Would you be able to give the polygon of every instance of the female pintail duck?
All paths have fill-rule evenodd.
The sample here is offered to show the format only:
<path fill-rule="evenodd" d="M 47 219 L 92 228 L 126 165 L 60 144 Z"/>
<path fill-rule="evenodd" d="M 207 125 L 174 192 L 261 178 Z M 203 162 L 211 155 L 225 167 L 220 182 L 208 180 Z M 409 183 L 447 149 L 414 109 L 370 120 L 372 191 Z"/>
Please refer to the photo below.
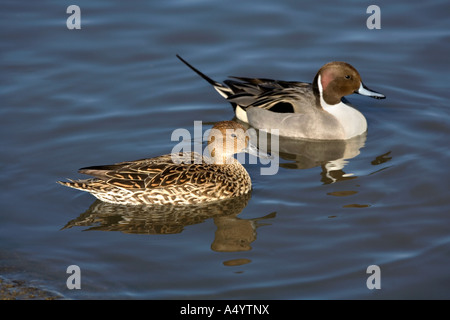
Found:
<path fill-rule="evenodd" d="M 239 77 L 231 77 L 237 80 L 225 80 L 223 85 L 213 80 L 195 68 L 177 54 L 179 59 L 208 82 L 224 97 L 232 104 L 238 119 L 260 130 L 279 129 L 279 136 L 324 140 L 345 140 L 366 132 L 367 128 L 367 122 L 364 116 L 357 110 L 348 104 L 343 97 L 355 93 L 379 99 L 386 98 L 383 94 L 370 90 L 364 85 L 358 72 L 353 66 L 344 62 L 330 62 L 321 67 L 316 75 L 312 84 L 301 82 L 283 81 L 267 79 L 258 79 Z"/>
<path fill-rule="evenodd" d="M 244 127 L 233 121 L 223 121 L 215 124 L 210 132 L 208 139 L 208 146 L 209 156 L 191 152 L 163 155 L 158 157 L 127 162 L 123 162 L 111 165 L 86 167 L 79 170 L 80 173 L 91 175 L 95 178 L 66 182 L 57 181 L 62 185 L 88 192 L 101 200 L 109 203 L 138 205 L 147 204 L 154 204 L 158 205 L 171 204 L 178 205 L 203 203 L 236 197 L 249 193 L 252 187 L 250 177 L 245 168 L 232 156 L 237 153 L 246 152 L 262 157 L 269 157 L 257 150 L 251 143 Z"/>

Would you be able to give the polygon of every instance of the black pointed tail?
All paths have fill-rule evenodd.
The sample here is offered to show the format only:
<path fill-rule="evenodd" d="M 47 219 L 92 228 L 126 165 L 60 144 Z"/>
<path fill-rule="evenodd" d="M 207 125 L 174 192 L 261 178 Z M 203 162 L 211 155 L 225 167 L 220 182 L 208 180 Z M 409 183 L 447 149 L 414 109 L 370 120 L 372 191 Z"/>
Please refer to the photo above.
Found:
<path fill-rule="evenodd" d="M 227 98 L 232 92 L 229 88 L 220 83 L 215 81 L 194 67 L 180 56 L 180 55 L 176 54 L 177 58 L 179 59 L 186 65 L 196 73 L 210 84 L 223 96 Z"/>

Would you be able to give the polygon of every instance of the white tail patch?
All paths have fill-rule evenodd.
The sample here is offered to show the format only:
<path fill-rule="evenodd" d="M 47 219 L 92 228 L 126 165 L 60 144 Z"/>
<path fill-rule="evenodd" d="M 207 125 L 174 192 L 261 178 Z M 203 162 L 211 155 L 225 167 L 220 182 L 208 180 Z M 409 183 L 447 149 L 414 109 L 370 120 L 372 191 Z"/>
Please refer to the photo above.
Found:
<path fill-rule="evenodd" d="M 214 86 L 214 87 L 219 94 L 226 99 L 228 98 L 229 94 L 231 94 L 232 93 L 230 89 L 220 86 Z"/>
<path fill-rule="evenodd" d="M 237 106 L 235 112 L 237 118 L 242 121 L 246 123 L 248 123 L 248 118 L 247 113 L 244 109 L 239 106 Z"/>

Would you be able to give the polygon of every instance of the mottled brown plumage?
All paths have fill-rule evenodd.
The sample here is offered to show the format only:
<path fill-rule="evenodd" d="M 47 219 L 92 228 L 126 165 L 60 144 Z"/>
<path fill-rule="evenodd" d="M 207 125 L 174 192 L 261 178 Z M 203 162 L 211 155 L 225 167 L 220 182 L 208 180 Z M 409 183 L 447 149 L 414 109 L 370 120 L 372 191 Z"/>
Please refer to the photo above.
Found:
<path fill-rule="evenodd" d="M 238 123 L 231 121 L 224 121 L 216 124 L 211 131 L 208 142 L 208 148 L 212 156 L 208 157 L 195 153 L 169 154 L 147 159 L 119 163 L 111 165 L 82 168 L 78 172 L 95 177 L 89 179 L 66 182 L 58 182 L 63 185 L 91 193 L 100 200 L 111 203 L 139 205 L 144 204 L 174 204 L 179 205 L 200 203 L 226 199 L 243 195 L 251 192 L 251 179 L 244 167 L 232 156 L 236 153 L 247 151 L 249 140 L 244 128 Z"/>

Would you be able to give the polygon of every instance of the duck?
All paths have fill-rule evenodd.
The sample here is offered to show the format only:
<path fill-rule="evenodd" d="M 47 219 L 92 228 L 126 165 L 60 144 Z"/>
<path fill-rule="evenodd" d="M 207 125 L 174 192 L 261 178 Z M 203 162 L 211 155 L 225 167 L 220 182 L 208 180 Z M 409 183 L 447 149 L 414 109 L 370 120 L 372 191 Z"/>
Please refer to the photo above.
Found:
<path fill-rule="evenodd" d="M 317 140 L 347 140 L 367 132 L 368 127 L 366 117 L 343 97 L 354 93 L 378 99 L 385 99 L 385 95 L 372 90 L 365 86 L 358 71 L 348 63 L 340 61 L 334 61 L 327 63 L 321 67 L 315 76 L 312 83 L 291 81 L 286 81 L 263 78 L 232 77 L 220 83 L 207 76 L 177 54 L 178 59 L 213 86 L 218 93 L 231 103 L 237 119 L 259 130 L 275 133 L 284 137 Z"/>
<path fill-rule="evenodd" d="M 178 152 L 145 159 L 117 163 L 110 165 L 92 166 L 79 169 L 79 173 L 92 176 L 92 178 L 78 180 L 58 181 L 61 185 L 88 192 L 101 201 L 115 204 L 132 205 L 187 205 L 207 203 L 233 198 L 249 194 L 252 189 L 251 177 L 241 163 L 235 158 L 234 154 L 245 152 L 264 158 L 273 157 L 257 149 L 250 141 L 248 133 L 242 124 L 232 121 L 220 121 L 213 126 L 208 136 L 208 143 L 203 155 L 196 152 Z"/>

